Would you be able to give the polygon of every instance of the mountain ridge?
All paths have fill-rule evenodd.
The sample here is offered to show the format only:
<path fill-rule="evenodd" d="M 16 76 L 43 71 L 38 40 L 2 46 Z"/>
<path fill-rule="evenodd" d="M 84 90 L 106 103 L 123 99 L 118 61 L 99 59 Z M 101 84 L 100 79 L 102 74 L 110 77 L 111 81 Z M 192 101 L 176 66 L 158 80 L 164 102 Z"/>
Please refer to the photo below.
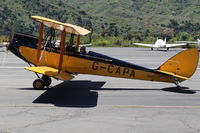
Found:
<path fill-rule="evenodd" d="M 44 0 L 40 0 L 36 1 L 32 0 L 27 1 L 25 0 L 2 0 L 0 3 L 0 35 L 8 35 L 13 28 L 17 31 L 22 31 L 26 33 L 35 34 L 37 31 L 37 24 L 29 18 L 32 15 L 37 15 L 54 19 L 62 22 L 66 22 L 82 26 L 92 31 L 97 34 L 103 34 L 109 30 L 113 30 L 116 33 L 110 33 L 111 35 L 126 34 L 145 32 L 147 29 L 151 32 L 162 32 L 171 28 L 170 27 L 165 26 L 169 24 L 171 19 L 173 19 L 180 23 L 183 21 L 189 21 L 192 23 L 198 23 L 200 19 L 200 1 L 198 0 L 188 1 L 190 0 L 99 0 Z"/>

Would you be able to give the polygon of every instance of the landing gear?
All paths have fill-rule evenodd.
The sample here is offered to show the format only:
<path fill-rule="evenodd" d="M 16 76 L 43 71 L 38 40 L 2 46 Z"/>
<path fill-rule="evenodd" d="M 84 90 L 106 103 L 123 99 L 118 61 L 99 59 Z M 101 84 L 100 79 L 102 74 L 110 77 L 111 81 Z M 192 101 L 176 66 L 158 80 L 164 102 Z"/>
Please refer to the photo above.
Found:
<path fill-rule="evenodd" d="M 151 48 L 151 51 L 153 51 L 153 48 Z"/>
<path fill-rule="evenodd" d="M 181 86 L 178 84 L 180 83 L 178 79 L 175 77 L 174 78 L 174 82 L 177 87 L 177 89 L 181 89 Z"/>
<path fill-rule="evenodd" d="M 36 79 L 33 83 L 33 87 L 36 89 L 40 90 L 44 89 L 45 83 L 42 79 Z"/>
<path fill-rule="evenodd" d="M 50 85 L 52 82 L 51 78 L 49 76 L 43 75 L 41 79 L 44 81 L 45 86 L 50 86 Z"/>
<path fill-rule="evenodd" d="M 36 79 L 33 83 L 33 87 L 36 89 L 40 90 L 44 89 L 45 85 L 46 87 L 50 86 L 50 85 L 52 81 L 50 77 L 45 75 L 43 75 L 42 78 Z"/>
<path fill-rule="evenodd" d="M 168 48 L 165 50 L 168 51 L 170 49 Z"/>

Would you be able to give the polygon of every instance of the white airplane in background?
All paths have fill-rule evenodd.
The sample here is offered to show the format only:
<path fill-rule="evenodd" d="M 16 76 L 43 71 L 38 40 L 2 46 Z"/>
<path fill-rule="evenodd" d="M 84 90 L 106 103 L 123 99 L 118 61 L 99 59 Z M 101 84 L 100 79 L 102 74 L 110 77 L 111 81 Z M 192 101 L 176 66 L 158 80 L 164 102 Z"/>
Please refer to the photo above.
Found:
<path fill-rule="evenodd" d="M 0 48 L 3 47 L 4 47 L 9 43 L 7 42 L 3 42 L 1 43 L 0 44 Z"/>
<path fill-rule="evenodd" d="M 137 43 L 133 43 L 133 45 L 142 46 L 151 47 L 151 50 L 153 50 L 153 48 L 157 48 L 157 50 L 160 48 L 166 48 L 167 52 L 169 48 L 173 47 L 182 46 L 186 45 L 186 43 L 179 44 L 181 43 L 177 44 L 167 44 L 166 41 L 166 37 L 165 40 L 160 39 L 156 39 L 158 40 L 154 43 L 156 44 L 149 44 Z"/>
<path fill-rule="evenodd" d="M 0 43 L 0 52 L 5 52 L 6 51 L 6 47 L 8 44 L 8 42 L 4 42 Z"/>
<path fill-rule="evenodd" d="M 192 44 L 196 44 L 200 45 L 200 39 L 197 39 L 197 41 L 174 41 L 177 43 L 183 43 Z"/>
<path fill-rule="evenodd" d="M 60 40 L 55 40 L 55 42 L 54 42 L 56 47 L 60 47 Z M 92 46 L 92 44 L 81 44 L 78 46 L 82 47 L 83 46 L 88 47 Z"/>

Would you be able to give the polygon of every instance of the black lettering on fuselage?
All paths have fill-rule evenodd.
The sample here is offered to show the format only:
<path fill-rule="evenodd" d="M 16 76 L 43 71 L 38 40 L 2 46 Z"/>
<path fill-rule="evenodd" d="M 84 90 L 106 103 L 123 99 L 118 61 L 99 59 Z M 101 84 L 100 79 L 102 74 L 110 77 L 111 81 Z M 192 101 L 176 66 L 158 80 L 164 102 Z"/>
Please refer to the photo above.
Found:
<path fill-rule="evenodd" d="M 106 68 L 107 72 L 107 73 L 121 75 L 122 77 L 122 75 L 124 76 L 128 75 L 131 77 L 129 78 L 133 78 L 135 77 L 135 73 L 134 69 L 130 69 L 125 67 L 116 66 L 115 68 L 115 65 L 109 64 L 105 65 L 107 66 L 102 66 L 98 63 L 100 62 L 93 62 L 92 68 L 93 70 L 97 70 L 101 69 L 100 70 L 104 69 L 105 70 Z M 105 74 L 107 75 L 109 74 Z"/>
<path fill-rule="evenodd" d="M 118 67 L 115 73 L 115 74 L 119 74 L 120 76 L 120 67 Z"/>
<path fill-rule="evenodd" d="M 113 68 L 114 66 L 113 65 L 109 65 L 108 68 L 108 73 L 113 73 Z"/>
<path fill-rule="evenodd" d="M 97 70 L 99 67 L 98 68 L 99 62 L 93 62 L 92 70 L 93 68 L 93 70 Z"/>
<path fill-rule="evenodd" d="M 132 78 L 136 77 L 135 76 L 135 72 L 136 71 L 132 70 L 130 76 Z"/>
<path fill-rule="evenodd" d="M 123 75 L 130 73 L 129 72 L 129 68 L 124 67 Z"/>

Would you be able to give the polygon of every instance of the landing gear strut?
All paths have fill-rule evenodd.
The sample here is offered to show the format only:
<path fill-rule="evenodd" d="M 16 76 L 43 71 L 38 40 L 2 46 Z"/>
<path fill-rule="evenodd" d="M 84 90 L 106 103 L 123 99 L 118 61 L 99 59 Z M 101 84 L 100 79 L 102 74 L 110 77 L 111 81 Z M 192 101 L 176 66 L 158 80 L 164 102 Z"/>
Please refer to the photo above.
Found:
<path fill-rule="evenodd" d="M 36 79 L 33 83 L 33 87 L 36 89 L 40 90 L 44 89 L 45 85 L 46 87 L 50 86 L 50 85 L 52 81 L 50 77 L 45 75 L 44 75 L 40 78 Z"/>
<path fill-rule="evenodd" d="M 180 83 L 178 79 L 175 77 L 174 78 L 174 82 L 177 87 L 177 89 L 181 89 L 181 86 L 178 84 Z"/>
<path fill-rule="evenodd" d="M 51 78 L 49 76 L 43 75 L 41 79 L 44 81 L 45 86 L 50 86 L 50 85 L 52 82 Z"/>

